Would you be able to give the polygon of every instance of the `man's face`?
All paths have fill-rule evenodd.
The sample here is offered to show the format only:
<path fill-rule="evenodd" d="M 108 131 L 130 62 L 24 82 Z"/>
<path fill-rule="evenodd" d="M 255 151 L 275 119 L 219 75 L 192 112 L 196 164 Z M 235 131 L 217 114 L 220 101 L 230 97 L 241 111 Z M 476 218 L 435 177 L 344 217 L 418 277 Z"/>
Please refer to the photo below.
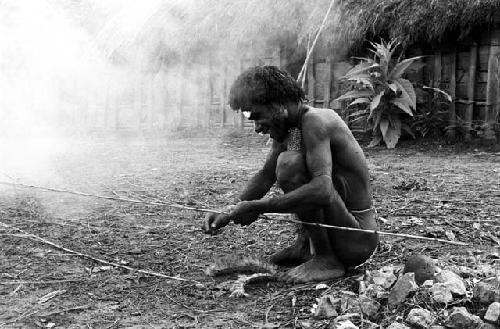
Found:
<path fill-rule="evenodd" d="M 279 110 L 271 106 L 259 105 L 254 105 L 250 111 L 244 111 L 245 116 L 250 120 L 254 120 L 255 133 L 269 134 L 271 138 L 279 142 L 283 142 L 288 134 L 288 129 L 285 117 L 279 113 Z"/>

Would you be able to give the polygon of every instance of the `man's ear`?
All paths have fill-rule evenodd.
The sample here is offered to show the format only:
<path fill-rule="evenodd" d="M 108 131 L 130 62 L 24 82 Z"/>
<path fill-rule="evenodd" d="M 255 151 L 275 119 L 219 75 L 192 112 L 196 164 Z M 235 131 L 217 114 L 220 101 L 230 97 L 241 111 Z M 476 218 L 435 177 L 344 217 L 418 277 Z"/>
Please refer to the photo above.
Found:
<path fill-rule="evenodd" d="M 289 114 L 287 109 L 283 107 L 280 112 L 281 115 L 283 119 L 288 119 Z"/>

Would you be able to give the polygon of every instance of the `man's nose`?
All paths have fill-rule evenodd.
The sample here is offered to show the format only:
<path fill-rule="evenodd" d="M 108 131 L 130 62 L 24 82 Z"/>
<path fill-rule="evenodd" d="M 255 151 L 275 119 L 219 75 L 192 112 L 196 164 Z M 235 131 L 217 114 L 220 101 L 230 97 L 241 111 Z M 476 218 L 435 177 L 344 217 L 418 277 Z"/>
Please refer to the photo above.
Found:
<path fill-rule="evenodd" d="M 261 124 L 256 121 L 254 121 L 254 129 L 256 133 L 260 133 L 262 132 L 262 128 L 263 128 Z"/>

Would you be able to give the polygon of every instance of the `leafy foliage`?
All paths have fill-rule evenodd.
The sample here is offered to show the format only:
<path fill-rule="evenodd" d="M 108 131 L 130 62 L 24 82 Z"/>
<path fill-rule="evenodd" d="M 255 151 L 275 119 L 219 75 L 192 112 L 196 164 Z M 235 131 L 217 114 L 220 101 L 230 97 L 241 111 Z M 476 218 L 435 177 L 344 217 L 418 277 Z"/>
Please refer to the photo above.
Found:
<path fill-rule="evenodd" d="M 441 136 L 449 129 L 450 129 L 448 116 L 449 116 L 448 110 L 449 104 L 452 100 L 450 95 L 438 88 L 433 88 L 425 86 L 417 86 L 417 109 L 414 115 L 414 120 L 409 124 L 412 130 L 413 131 L 423 137 L 434 136 Z"/>
<path fill-rule="evenodd" d="M 349 106 L 354 106 L 359 110 L 351 115 L 358 120 L 365 119 L 372 126 L 373 136 L 370 146 L 378 145 L 383 140 L 388 148 L 394 148 L 400 138 L 402 130 L 407 131 L 410 135 L 415 136 L 407 124 L 402 122 L 402 118 L 406 116 L 413 117 L 416 106 L 416 92 L 411 82 L 402 76 L 411 66 L 418 66 L 416 61 L 423 56 L 414 57 L 406 59 L 394 58 L 394 54 L 398 44 L 395 40 L 389 42 L 371 43 L 372 47 L 370 51 L 374 54 L 374 58 L 358 58 L 362 61 L 350 70 L 342 79 L 352 83 L 352 89 L 336 100 L 351 100 Z"/>

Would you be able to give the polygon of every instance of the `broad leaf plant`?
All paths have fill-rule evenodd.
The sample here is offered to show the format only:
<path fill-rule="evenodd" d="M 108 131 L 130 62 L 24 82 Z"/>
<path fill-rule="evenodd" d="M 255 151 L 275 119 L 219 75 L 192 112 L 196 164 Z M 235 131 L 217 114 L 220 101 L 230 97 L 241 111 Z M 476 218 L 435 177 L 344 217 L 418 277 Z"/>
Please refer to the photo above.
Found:
<path fill-rule="evenodd" d="M 372 47 L 369 51 L 374 54 L 374 58 L 355 58 L 362 61 L 352 68 L 342 79 L 351 83 L 353 88 L 336 100 L 350 100 L 349 106 L 359 109 L 351 115 L 356 120 L 366 119 L 373 132 L 373 138 L 368 147 L 379 145 L 382 139 L 388 148 L 394 148 L 400 138 L 402 130 L 407 131 L 410 135 L 414 136 L 409 126 L 401 120 L 406 116 L 413 117 L 416 106 L 416 94 L 412 83 L 402 76 L 413 64 L 420 64 L 415 62 L 424 56 L 419 56 L 406 59 L 393 58 L 395 50 L 399 44 L 394 40 L 389 42 L 371 43 Z"/>

